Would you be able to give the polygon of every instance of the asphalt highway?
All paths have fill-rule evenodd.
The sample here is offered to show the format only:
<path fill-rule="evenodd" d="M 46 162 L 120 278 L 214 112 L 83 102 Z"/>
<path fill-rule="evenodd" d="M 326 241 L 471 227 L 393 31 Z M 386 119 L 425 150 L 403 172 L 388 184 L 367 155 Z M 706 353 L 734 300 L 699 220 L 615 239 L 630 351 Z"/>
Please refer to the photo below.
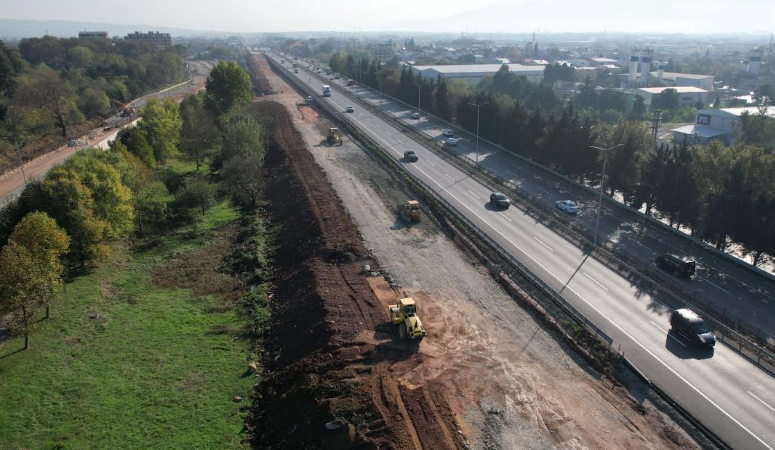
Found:
<path fill-rule="evenodd" d="M 324 83 L 332 86 L 331 97 L 316 96 L 316 101 L 325 101 L 343 113 L 348 105 L 354 106 L 354 112 L 345 114 L 353 124 L 386 149 L 412 173 L 421 179 L 512 254 L 613 339 L 633 365 L 690 413 L 732 447 L 740 449 L 775 449 L 775 380 L 720 342 L 713 351 L 697 349 L 669 329 L 669 308 L 583 251 L 516 207 L 501 211 L 488 204 L 490 190 L 475 179 L 440 157 L 361 105 L 344 96 L 331 81 L 323 82 L 302 69 L 297 76 L 287 71 L 320 94 Z M 402 159 L 405 150 L 414 150 L 420 158 L 417 163 L 406 163 Z M 497 165 L 497 160 L 485 156 L 482 163 Z M 516 172 L 515 178 L 529 176 Z M 279 63 L 281 57 L 269 55 Z"/>

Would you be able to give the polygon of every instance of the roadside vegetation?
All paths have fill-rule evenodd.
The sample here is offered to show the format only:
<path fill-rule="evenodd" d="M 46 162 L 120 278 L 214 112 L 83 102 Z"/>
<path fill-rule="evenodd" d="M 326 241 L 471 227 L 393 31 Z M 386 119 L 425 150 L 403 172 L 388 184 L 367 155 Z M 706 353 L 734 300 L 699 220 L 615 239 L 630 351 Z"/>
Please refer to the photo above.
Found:
<path fill-rule="evenodd" d="M 108 151 L 83 150 L 25 189 L 22 196 L 0 211 L 0 328 L 9 331 L 12 338 L 0 346 L 0 396 L 5 400 L 0 416 L 0 448 L 141 448 L 149 442 L 164 448 L 243 448 L 242 398 L 247 398 L 261 369 L 256 363 L 268 325 L 268 233 L 258 212 L 261 166 L 267 145 L 263 119 L 249 102 L 251 85 L 246 73 L 232 63 L 219 63 L 216 77 L 208 81 L 208 90 L 187 99 L 182 105 L 150 101 L 141 111 L 142 125 L 121 134 Z"/>

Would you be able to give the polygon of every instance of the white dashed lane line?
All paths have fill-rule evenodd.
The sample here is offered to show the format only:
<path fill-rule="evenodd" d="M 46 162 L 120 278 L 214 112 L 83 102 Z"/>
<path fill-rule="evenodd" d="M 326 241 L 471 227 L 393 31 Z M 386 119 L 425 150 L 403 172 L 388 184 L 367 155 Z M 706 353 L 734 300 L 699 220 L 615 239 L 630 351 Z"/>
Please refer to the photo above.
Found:
<path fill-rule="evenodd" d="M 774 412 L 775 412 L 775 408 L 774 408 L 765 402 L 760 398 L 754 394 L 750 391 L 747 391 L 750 395 L 763 404 L 768 408 Z"/>
<path fill-rule="evenodd" d="M 503 217 L 510 222 L 512 222 L 512 219 L 511 219 L 504 214 L 504 213 L 499 211 L 498 213 Z"/>
<path fill-rule="evenodd" d="M 687 345 L 681 341 L 681 340 L 670 334 L 669 333 L 669 332 L 665 330 L 653 321 L 650 321 L 653 325 L 659 329 L 669 337 L 676 341 L 677 342 L 684 347 L 687 347 Z"/>
<path fill-rule="evenodd" d="M 608 291 L 610 290 L 593 278 L 585 272 L 582 272 L 586 277 L 595 283 L 606 291 Z"/>
<path fill-rule="evenodd" d="M 548 249 L 553 252 L 555 251 L 545 243 L 538 238 L 534 236 L 534 239 Z"/>
<path fill-rule="evenodd" d="M 469 193 L 478 199 L 481 200 L 481 197 L 480 197 L 473 192 L 469 190 L 468 191 Z"/>

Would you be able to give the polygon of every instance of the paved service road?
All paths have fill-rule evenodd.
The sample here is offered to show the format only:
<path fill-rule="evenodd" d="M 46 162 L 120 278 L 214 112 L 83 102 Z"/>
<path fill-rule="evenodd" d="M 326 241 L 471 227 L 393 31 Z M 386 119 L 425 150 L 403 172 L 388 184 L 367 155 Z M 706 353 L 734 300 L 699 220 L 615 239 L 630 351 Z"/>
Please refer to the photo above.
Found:
<path fill-rule="evenodd" d="M 498 242 L 572 304 L 619 344 L 629 360 L 647 377 L 732 447 L 740 449 L 775 449 L 775 380 L 723 345 L 718 343 L 714 351 L 703 351 L 694 348 L 669 330 L 669 310 L 654 298 L 594 259 L 516 207 L 501 212 L 488 205 L 489 189 L 365 108 L 354 103 L 332 86 L 332 96 L 327 98 L 316 96 L 316 101 L 325 101 L 344 113 L 347 105 L 354 105 L 355 111 L 345 115 L 355 125 L 386 149 L 412 173 L 421 179 Z M 303 71 L 298 76 L 293 74 L 317 92 L 322 92 L 323 82 Z M 405 150 L 414 150 L 420 158 L 417 163 L 404 163 L 401 159 Z"/>

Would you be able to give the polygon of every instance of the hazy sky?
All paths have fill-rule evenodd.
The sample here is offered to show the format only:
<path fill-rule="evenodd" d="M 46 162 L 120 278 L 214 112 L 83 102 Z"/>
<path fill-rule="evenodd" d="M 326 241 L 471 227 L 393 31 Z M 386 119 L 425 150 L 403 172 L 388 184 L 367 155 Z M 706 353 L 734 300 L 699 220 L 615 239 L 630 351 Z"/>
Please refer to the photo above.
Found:
<path fill-rule="evenodd" d="M 482 33 L 497 32 L 561 31 L 698 32 L 775 32 L 775 0 L 528 0 L 382 0 L 378 1 L 348 0 L 330 1 L 316 0 L 0 0 L 0 19 L 64 20 L 124 24 L 142 24 L 205 30 L 247 32 L 278 31 L 345 31 L 402 30 L 459 32 L 467 30 Z"/>

